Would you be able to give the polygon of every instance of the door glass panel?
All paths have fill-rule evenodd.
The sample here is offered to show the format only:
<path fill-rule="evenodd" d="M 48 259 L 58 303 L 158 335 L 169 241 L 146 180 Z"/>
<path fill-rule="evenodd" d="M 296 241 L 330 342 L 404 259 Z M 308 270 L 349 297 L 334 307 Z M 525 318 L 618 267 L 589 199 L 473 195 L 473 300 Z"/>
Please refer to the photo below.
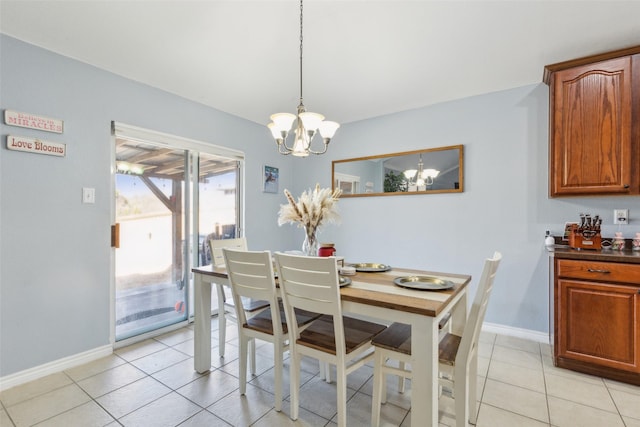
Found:
<path fill-rule="evenodd" d="M 120 246 L 115 252 L 116 316 L 116 340 L 121 340 L 185 320 L 187 312 L 186 301 L 185 249 L 187 244 L 185 237 L 185 175 L 187 154 L 185 150 L 171 149 L 144 143 L 117 139 L 116 144 L 116 220 L 120 225 Z"/>
<path fill-rule="evenodd" d="M 239 214 L 240 198 L 238 187 L 241 163 L 238 161 L 201 152 L 199 156 L 198 167 L 198 175 L 197 200 L 196 206 L 197 218 L 195 222 L 198 238 L 197 253 L 194 249 L 196 257 L 193 261 L 194 265 L 203 266 L 211 263 L 211 254 L 208 242 L 212 239 L 224 239 L 240 237 L 240 218 Z M 193 317 L 193 292 L 190 293 L 189 315 Z M 218 308 L 217 292 L 212 292 L 212 306 Z M 231 298 L 229 290 L 224 288 L 227 298 Z M 212 313 L 217 313 L 217 308 Z"/>
<path fill-rule="evenodd" d="M 237 189 L 239 162 L 232 160 L 221 159 L 209 154 L 201 153 L 199 167 L 199 184 L 198 188 L 199 200 L 198 222 L 199 236 L 199 254 L 198 265 L 207 265 L 211 263 L 211 256 L 208 245 L 208 239 L 225 239 L 239 237 L 238 220 L 238 194 Z"/>

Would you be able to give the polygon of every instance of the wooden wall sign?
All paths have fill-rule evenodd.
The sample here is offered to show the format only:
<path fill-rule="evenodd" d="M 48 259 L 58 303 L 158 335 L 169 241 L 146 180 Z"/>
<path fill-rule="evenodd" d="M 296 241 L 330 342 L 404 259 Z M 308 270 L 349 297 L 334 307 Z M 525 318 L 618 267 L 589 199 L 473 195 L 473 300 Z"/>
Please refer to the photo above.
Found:
<path fill-rule="evenodd" d="M 66 154 L 66 144 L 44 141 L 34 138 L 8 135 L 7 138 L 7 149 L 11 150 L 28 152 L 32 153 L 50 155 L 64 157 Z"/>
<path fill-rule="evenodd" d="M 49 118 L 32 114 L 13 111 L 9 110 L 4 110 L 4 116 L 5 124 L 15 126 L 57 133 L 63 133 L 63 121 L 58 119 Z"/>

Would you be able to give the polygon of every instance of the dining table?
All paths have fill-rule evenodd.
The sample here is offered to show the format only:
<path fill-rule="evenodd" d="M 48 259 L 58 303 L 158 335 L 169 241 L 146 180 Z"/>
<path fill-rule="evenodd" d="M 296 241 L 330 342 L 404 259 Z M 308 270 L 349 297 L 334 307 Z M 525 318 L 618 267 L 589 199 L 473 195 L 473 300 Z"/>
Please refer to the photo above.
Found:
<path fill-rule="evenodd" d="M 439 325 L 444 316 L 450 315 L 449 326 L 453 334 L 462 335 L 467 315 L 467 289 L 471 279 L 471 275 L 438 272 L 401 268 L 391 268 L 384 271 L 357 271 L 355 275 L 345 276 L 351 279 L 351 283 L 340 288 L 342 312 L 363 316 L 386 323 L 399 322 L 411 325 L 413 338 L 419 335 L 420 339 L 412 339 L 411 356 L 412 381 L 411 418 L 413 426 L 438 426 L 438 359 Z M 211 297 L 213 284 L 229 286 L 227 273 L 224 267 L 208 265 L 194 268 L 194 335 L 194 369 L 203 374 L 211 369 Z M 405 287 L 412 282 L 411 277 L 432 278 L 449 284 L 450 288 L 442 290 L 424 290 Z M 475 387 L 475 378 L 470 378 L 470 387 Z"/>

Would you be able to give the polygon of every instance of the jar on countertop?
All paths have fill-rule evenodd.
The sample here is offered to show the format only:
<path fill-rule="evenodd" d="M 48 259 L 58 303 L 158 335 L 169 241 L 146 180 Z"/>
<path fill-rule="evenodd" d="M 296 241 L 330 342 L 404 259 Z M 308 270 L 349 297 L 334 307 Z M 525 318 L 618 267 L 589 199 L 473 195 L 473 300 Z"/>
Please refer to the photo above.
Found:
<path fill-rule="evenodd" d="M 623 251 L 625 248 L 625 240 L 621 232 L 616 232 L 613 240 L 612 247 L 613 250 Z"/>
<path fill-rule="evenodd" d="M 640 232 L 636 233 L 634 238 L 632 241 L 632 250 L 635 251 L 640 251 Z"/>
<path fill-rule="evenodd" d="M 551 235 L 549 230 L 546 231 L 545 241 L 545 245 L 548 249 L 552 249 L 555 244 L 555 238 Z"/>
<path fill-rule="evenodd" d="M 335 255 L 336 252 L 334 243 L 321 243 L 319 248 L 318 251 L 318 256 L 323 257 L 327 257 Z"/>

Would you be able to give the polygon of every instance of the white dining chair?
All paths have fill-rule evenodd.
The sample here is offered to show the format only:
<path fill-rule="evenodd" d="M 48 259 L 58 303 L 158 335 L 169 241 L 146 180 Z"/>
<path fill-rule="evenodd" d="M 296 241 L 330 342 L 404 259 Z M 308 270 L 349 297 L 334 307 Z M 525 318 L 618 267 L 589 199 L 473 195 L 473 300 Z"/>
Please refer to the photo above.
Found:
<path fill-rule="evenodd" d="M 290 366 L 291 408 L 291 420 L 297 420 L 299 412 L 300 365 L 302 356 L 308 356 L 336 366 L 337 408 L 337 422 L 340 427 L 346 426 L 346 376 L 373 359 L 371 339 L 384 330 L 387 326 L 358 319 L 343 316 L 340 298 L 339 279 L 335 257 L 311 257 L 290 255 L 275 253 L 279 276 L 279 282 L 289 329 L 291 362 Z M 320 318 L 309 325 L 305 330 L 301 330 L 292 321 L 295 309 L 301 309 L 322 314 Z"/>
<path fill-rule="evenodd" d="M 476 398 L 477 359 L 478 339 L 498 266 L 502 257 L 499 252 L 495 252 L 492 258 L 486 259 L 473 303 L 461 337 L 449 332 L 445 333 L 439 345 L 439 378 L 440 386 L 451 391 L 454 399 L 456 427 L 467 427 L 467 420 L 475 426 L 477 417 Z M 381 403 L 386 400 L 386 374 L 393 374 L 405 378 L 411 378 L 411 371 L 406 367 L 410 362 L 412 333 L 410 325 L 395 322 L 372 340 L 375 348 L 374 380 L 372 404 L 372 426 L 377 427 L 380 423 Z M 389 360 L 400 361 L 400 368 L 388 365 Z"/>
<path fill-rule="evenodd" d="M 235 304 L 232 298 L 228 301 L 223 284 L 216 283 L 217 298 L 218 306 L 218 345 L 219 357 L 224 357 L 225 353 L 226 333 L 227 319 L 237 322 L 235 314 Z M 247 251 L 247 241 L 245 237 L 229 239 L 210 239 L 209 243 L 211 255 L 211 264 L 217 267 L 224 267 L 225 263 L 223 253 L 223 248 L 242 250 Z M 269 303 L 264 300 L 259 300 L 243 298 L 243 307 L 247 316 L 251 317 L 259 313 L 269 307 Z M 250 363 L 251 373 L 255 374 L 255 351 L 254 344 L 250 343 Z"/>
<path fill-rule="evenodd" d="M 282 404 L 282 389 L 283 353 L 288 350 L 288 327 L 283 307 L 278 298 L 274 275 L 272 257 L 269 251 L 254 252 L 223 249 L 223 254 L 231 288 L 232 296 L 235 302 L 240 348 L 239 381 L 240 395 L 246 394 L 247 371 L 247 354 L 249 350 L 249 344 L 257 339 L 272 343 L 274 351 L 275 390 L 275 410 L 280 412 Z M 268 301 L 269 309 L 247 319 L 240 303 L 243 297 Z M 318 314 L 300 310 L 296 310 L 295 317 L 292 321 L 302 328 L 321 316 Z"/>

